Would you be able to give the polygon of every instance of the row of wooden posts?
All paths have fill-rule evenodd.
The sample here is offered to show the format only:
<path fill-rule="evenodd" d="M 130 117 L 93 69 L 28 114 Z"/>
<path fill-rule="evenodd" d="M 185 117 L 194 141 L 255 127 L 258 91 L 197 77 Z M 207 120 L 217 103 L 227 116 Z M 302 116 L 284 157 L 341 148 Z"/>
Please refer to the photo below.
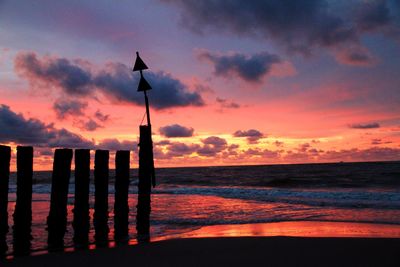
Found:
<path fill-rule="evenodd" d="M 30 250 L 32 215 L 32 187 L 33 165 L 33 147 L 27 146 L 17 146 L 17 181 L 16 202 L 13 217 L 13 250 L 15 255 L 28 254 Z M 64 237 L 67 225 L 67 209 L 68 191 L 73 153 L 73 149 L 55 149 L 52 178 L 50 208 L 47 220 L 48 242 L 49 249 L 61 249 L 64 245 Z M 74 158 L 75 162 L 75 197 L 73 215 L 74 243 L 83 246 L 87 245 L 90 225 L 89 206 L 90 149 L 76 149 Z M 95 232 L 95 241 L 97 245 L 107 244 L 109 231 L 108 222 L 108 200 L 109 150 L 95 150 L 94 173 L 95 197 L 93 221 Z M 130 151 L 116 151 L 115 164 L 115 192 L 114 215 L 114 228 L 115 240 L 127 240 L 129 228 L 128 219 L 129 215 L 128 198 L 130 159 Z M 7 146 L 0 146 L 0 251 L 3 255 L 8 249 L 6 239 L 9 227 L 7 210 L 11 152 L 11 148 Z M 144 216 L 145 234 L 149 231 L 148 216 Z M 137 214 L 137 228 L 144 227 L 138 222 L 141 217 Z M 145 198 L 150 201 L 150 194 L 145 194 Z M 148 203 L 148 212 L 150 212 L 150 203 Z"/>

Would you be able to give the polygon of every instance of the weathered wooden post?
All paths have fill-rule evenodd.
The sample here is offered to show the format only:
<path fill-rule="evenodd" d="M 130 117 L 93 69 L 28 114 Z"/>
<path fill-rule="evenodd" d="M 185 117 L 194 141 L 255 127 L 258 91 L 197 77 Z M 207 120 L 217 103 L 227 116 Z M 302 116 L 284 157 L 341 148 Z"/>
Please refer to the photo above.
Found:
<path fill-rule="evenodd" d="M 56 149 L 54 155 L 52 179 L 50 210 L 47 220 L 48 242 L 48 246 L 49 250 L 59 250 L 64 248 L 64 236 L 66 231 L 67 219 L 67 210 L 68 190 L 71 171 L 72 149 Z"/>
<path fill-rule="evenodd" d="M 14 221 L 13 230 L 13 243 L 14 255 L 26 255 L 30 253 L 31 240 L 32 208 L 32 187 L 33 165 L 33 147 L 27 146 L 17 146 L 17 182 L 16 203 L 13 216 Z"/>
<path fill-rule="evenodd" d="M 140 71 L 140 79 L 137 91 L 142 91 L 144 92 L 147 120 L 147 125 L 141 125 L 140 128 L 139 155 L 139 174 L 138 193 L 137 214 L 136 221 L 137 237 L 139 241 L 148 241 L 150 238 L 150 223 L 151 201 L 151 185 L 155 186 L 155 173 L 152 142 L 151 131 L 151 127 L 149 107 L 149 103 L 146 91 L 152 89 L 148 82 L 144 79 L 142 70 L 149 69 L 136 52 L 137 56 L 133 70 L 134 71 Z"/>
<path fill-rule="evenodd" d="M 116 171 L 115 178 L 115 191 L 114 214 L 114 230 L 115 240 L 120 241 L 127 241 L 129 236 L 129 223 L 128 219 L 129 217 L 128 194 L 129 185 L 130 155 L 130 151 L 117 151 L 115 159 L 115 167 Z"/>
<path fill-rule="evenodd" d="M 0 257 L 4 256 L 7 251 L 8 247 L 7 245 L 6 238 L 8 231 L 8 200 L 9 180 L 10 170 L 11 148 L 8 146 L 4 146 L 0 145 Z"/>
<path fill-rule="evenodd" d="M 95 206 L 94 219 L 95 237 L 96 245 L 103 246 L 107 244 L 108 240 L 109 227 L 108 226 L 108 189 L 109 167 L 109 150 L 96 150 L 95 155 L 94 177 L 95 183 Z"/>
<path fill-rule="evenodd" d="M 73 222 L 74 236 L 74 240 L 75 246 L 88 246 L 88 237 L 90 225 L 89 206 L 89 188 L 90 166 L 90 149 L 75 149 L 75 194 L 74 211 L 73 209 L 74 217 Z"/>
<path fill-rule="evenodd" d="M 151 131 L 151 127 L 146 126 L 142 125 L 144 126 L 140 126 L 140 133 L 139 166 L 139 175 L 138 192 L 137 213 L 137 217 L 136 226 L 138 238 L 141 241 L 148 241 L 150 237 L 150 223 L 151 201 L 151 177 L 154 172 L 154 168 L 152 164 L 152 148 Z"/>

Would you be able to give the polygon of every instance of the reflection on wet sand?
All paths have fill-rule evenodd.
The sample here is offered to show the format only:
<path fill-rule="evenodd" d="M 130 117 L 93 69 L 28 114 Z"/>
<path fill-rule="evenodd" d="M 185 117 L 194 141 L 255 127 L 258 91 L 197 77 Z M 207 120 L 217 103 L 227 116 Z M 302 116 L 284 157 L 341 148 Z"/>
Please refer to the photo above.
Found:
<path fill-rule="evenodd" d="M 337 237 L 392 238 L 400 238 L 400 225 L 378 224 L 359 223 L 337 222 L 320 222 L 304 221 L 302 222 L 288 222 L 266 223 L 251 224 L 231 225 L 223 225 L 205 226 L 199 229 L 193 231 L 172 236 L 158 238 L 154 241 L 175 238 L 194 238 L 217 237 L 257 237 L 280 236 L 303 237 Z"/>

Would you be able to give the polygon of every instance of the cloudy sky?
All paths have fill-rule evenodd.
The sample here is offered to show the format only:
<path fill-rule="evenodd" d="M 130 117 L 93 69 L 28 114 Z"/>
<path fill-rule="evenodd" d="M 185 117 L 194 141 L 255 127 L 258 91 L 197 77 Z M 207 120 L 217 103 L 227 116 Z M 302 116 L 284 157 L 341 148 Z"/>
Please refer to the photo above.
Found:
<path fill-rule="evenodd" d="M 36 151 L 35 164 L 42 169 L 50 168 L 53 149 L 59 147 L 105 149 L 129 149 L 134 151 L 132 162 L 137 162 L 138 127 L 145 113 L 143 94 L 136 91 L 139 74 L 131 71 L 137 50 L 149 68 L 144 74 L 153 88 L 149 93 L 155 148 L 156 166 L 229 165 L 382 160 L 400 160 L 400 0 L 341 0 L 331 1 L 315 0 L 293 1 L 286 0 L 252 1 L 230 0 L 134 0 L 59 1 L 47 0 L 28 1 L 16 0 L 0 0 L 0 144 L 33 145 Z"/>

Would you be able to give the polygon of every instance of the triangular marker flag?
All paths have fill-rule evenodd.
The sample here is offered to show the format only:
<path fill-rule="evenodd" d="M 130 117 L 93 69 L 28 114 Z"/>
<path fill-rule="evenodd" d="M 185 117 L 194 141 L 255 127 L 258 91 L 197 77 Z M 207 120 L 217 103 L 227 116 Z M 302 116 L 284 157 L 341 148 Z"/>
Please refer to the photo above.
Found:
<path fill-rule="evenodd" d="M 141 70 L 148 69 L 148 67 L 146 65 L 140 57 L 138 52 L 136 52 L 137 56 L 133 69 L 133 71 L 139 71 Z"/>
<path fill-rule="evenodd" d="M 137 91 L 144 91 L 152 89 L 148 82 L 142 77 L 141 76 L 139 83 Z"/>

